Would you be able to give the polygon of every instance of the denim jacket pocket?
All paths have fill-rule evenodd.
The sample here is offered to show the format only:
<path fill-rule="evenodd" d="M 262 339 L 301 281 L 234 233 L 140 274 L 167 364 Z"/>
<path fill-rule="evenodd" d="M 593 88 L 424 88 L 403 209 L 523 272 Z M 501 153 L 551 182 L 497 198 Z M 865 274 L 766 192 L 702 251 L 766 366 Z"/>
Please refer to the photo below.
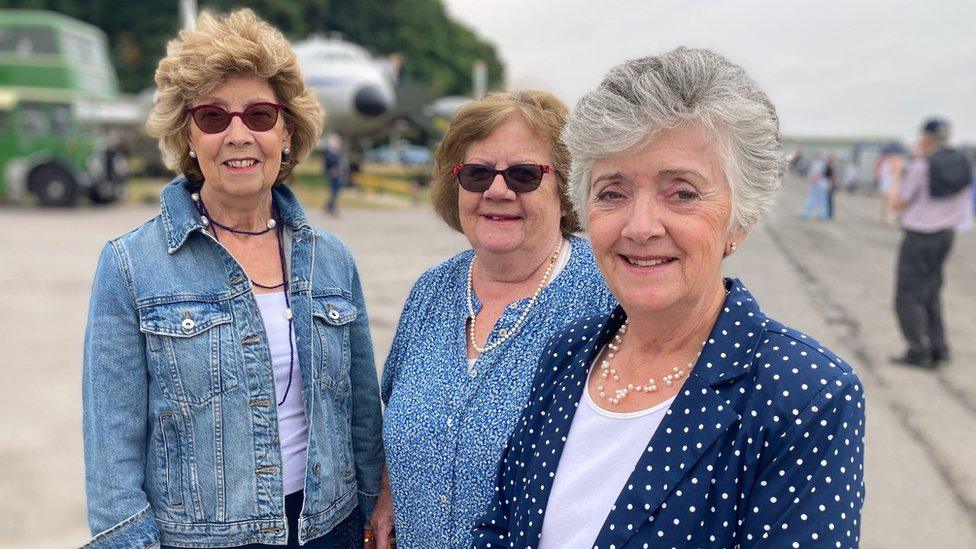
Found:
<path fill-rule="evenodd" d="M 146 334 L 149 360 L 158 378 L 163 395 L 170 400 L 195 404 L 205 404 L 218 395 L 234 388 L 238 382 L 233 362 L 236 355 L 222 350 L 228 351 L 234 340 L 233 335 L 232 317 L 226 305 L 221 303 L 201 302 L 177 302 L 140 307 L 140 330 Z"/>
<path fill-rule="evenodd" d="M 315 350 L 315 360 L 319 382 L 326 388 L 333 389 L 348 375 L 350 364 L 350 345 L 349 324 L 357 318 L 358 311 L 354 303 L 340 295 L 313 297 L 312 313 L 319 347 Z"/>
<path fill-rule="evenodd" d="M 163 488 L 165 495 L 165 501 L 172 507 L 181 507 L 183 503 L 183 467 L 182 446 L 176 418 L 174 414 L 166 412 L 159 415 L 159 430 L 161 438 L 160 451 L 161 449 L 160 463 L 164 469 L 163 480 Z"/>

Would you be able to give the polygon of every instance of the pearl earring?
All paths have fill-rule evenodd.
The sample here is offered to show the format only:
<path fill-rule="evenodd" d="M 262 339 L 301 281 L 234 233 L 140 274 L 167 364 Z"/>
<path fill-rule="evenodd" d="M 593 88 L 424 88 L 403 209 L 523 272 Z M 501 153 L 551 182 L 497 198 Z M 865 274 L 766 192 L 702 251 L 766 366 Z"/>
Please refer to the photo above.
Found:
<path fill-rule="evenodd" d="M 287 147 L 285 147 L 282 151 L 283 156 L 289 156 L 291 153 L 291 149 Z"/>
<path fill-rule="evenodd" d="M 188 154 L 190 158 L 196 158 L 196 153 L 192 150 L 190 150 Z"/>
<path fill-rule="evenodd" d="M 731 251 L 730 249 L 730 254 L 735 252 L 737 248 L 737 244 L 734 242 L 733 241 L 730 245 Z"/>

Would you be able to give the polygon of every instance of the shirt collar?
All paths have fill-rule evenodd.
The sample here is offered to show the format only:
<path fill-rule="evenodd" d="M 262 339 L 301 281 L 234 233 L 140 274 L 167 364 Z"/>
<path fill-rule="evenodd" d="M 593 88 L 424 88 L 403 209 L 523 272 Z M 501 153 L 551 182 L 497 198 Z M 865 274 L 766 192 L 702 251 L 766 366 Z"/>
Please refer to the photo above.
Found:
<path fill-rule="evenodd" d="M 191 197 L 191 183 L 183 176 L 179 176 L 164 187 L 160 197 L 161 207 L 161 216 L 166 236 L 169 254 L 175 253 L 186 241 L 192 231 L 204 230 L 199 214 Z M 311 227 L 300 204 L 292 191 L 285 184 L 277 184 L 272 189 L 273 199 L 283 222 L 294 230 Z"/>

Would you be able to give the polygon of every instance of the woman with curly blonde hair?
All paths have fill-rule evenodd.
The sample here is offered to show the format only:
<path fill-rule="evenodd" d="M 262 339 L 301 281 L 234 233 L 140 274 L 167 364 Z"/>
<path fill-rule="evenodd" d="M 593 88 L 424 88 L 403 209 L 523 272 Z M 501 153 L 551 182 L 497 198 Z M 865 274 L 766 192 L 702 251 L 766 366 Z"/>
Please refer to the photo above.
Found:
<path fill-rule="evenodd" d="M 321 548 L 362 546 L 364 516 L 369 516 L 378 493 L 383 460 L 378 387 L 361 285 L 350 253 L 335 237 L 311 226 L 293 193 L 282 183 L 297 163 L 311 151 L 322 129 L 322 109 L 303 81 L 294 52 L 282 34 L 246 9 L 225 16 L 201 15 L 195 30 L 182 32 L 171 44 L 155 75 L 159 96 L 147 123 L 171 168 L 182 173 L 162 190 L 160 215 L 105 246 L 94 280 L 85 343 L 83 395 L 88 508 L 92 547 L 214 547 L 280 545 Z"/>

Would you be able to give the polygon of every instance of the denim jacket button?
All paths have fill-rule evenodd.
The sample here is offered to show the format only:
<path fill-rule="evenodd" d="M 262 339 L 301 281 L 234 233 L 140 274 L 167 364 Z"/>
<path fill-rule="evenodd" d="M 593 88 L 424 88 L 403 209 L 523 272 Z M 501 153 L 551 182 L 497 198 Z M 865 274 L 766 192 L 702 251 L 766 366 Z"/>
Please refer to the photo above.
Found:
<path fill-rule="evenodd" d="M 193 329 L 196 325 L 195 321 L 191 317 L 189 311 L 184 311 L 183 318 L 181 322 L 181 326 L 184 330 L 188 331 Z"/>
<path fill-rule="evenodd" d="M 331 303 L 329 304 L 328 305 L 328 315 L 330 319 L 334 320 L 338 320 L 341 316 L 339 312 L 333 307 Z"/>
<path fill-rule="evenodd" d="M 312 469 L 313 473 L 313 474 L 318 475 L 320 472 L 320 464 L 319 462 L 315 462 Z"/>

